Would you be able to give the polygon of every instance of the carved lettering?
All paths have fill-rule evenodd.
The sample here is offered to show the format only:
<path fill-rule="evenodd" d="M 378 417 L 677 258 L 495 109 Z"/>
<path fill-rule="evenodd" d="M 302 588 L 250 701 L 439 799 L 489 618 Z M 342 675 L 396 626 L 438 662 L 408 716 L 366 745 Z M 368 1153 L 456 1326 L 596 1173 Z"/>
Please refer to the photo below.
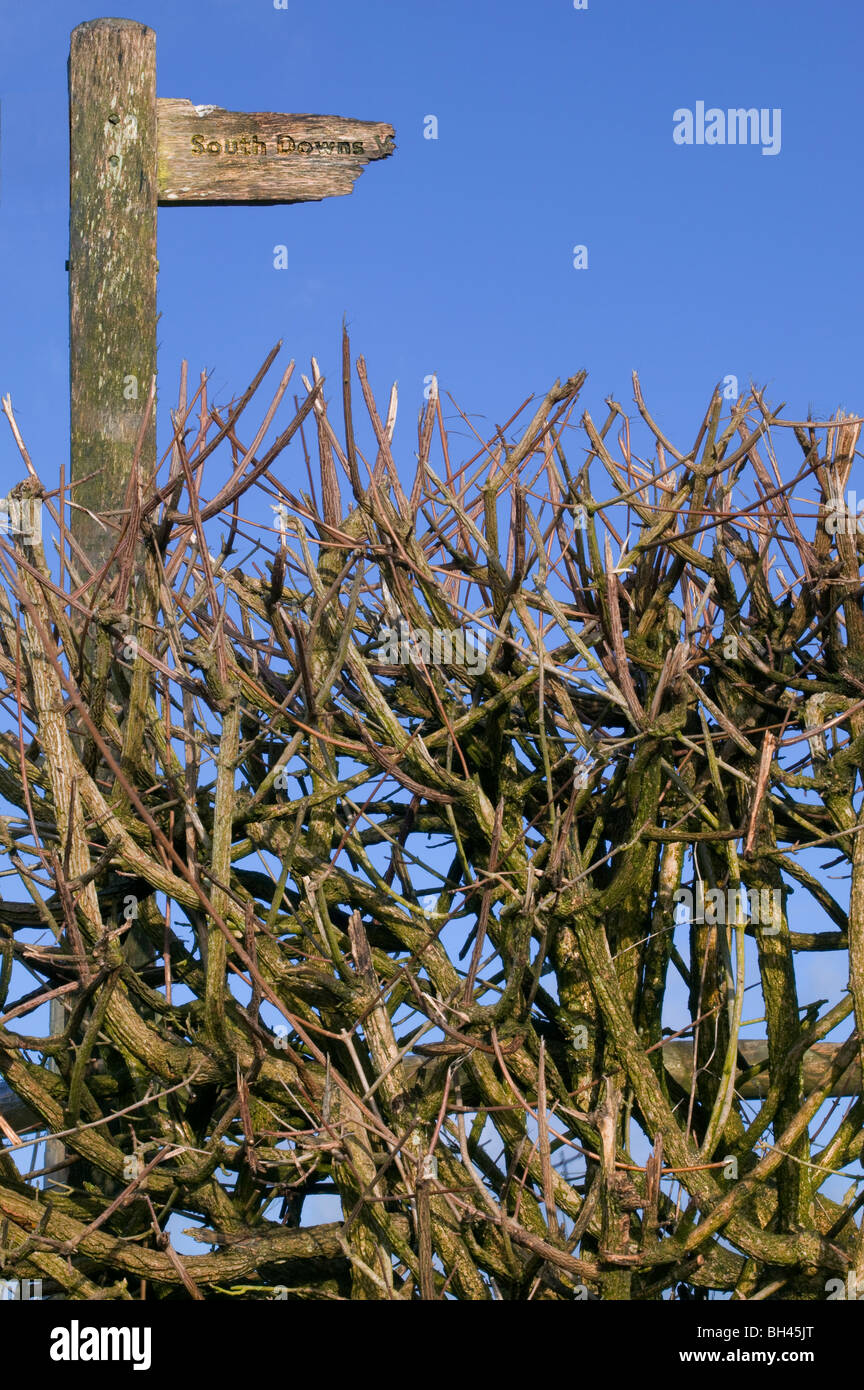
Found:
<path fill-rule="evenodd" d="M 275 154 L 282 155 L 295 153 L 303 155 L 318 154 L 333 155 L 364 156 L 364 141 L 332 140 L 296 140 L 291 135 L 279 134 L 276 138 Z M 266 156 L 268 152 L 268 145 L 256 135 L 206 140 L 199 133 L 191 136 L 191 147 L 193 155 Z M 393 150 L 393 140 L 389 137 L 383 140 L 376 133 L 377 154 L 385 155 Z"/>

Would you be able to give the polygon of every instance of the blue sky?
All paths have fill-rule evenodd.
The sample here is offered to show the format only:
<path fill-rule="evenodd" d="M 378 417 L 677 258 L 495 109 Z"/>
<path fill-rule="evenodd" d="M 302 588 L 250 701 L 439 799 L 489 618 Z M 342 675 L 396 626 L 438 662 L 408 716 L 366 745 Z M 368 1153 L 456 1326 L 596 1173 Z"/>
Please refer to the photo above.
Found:
<path fill-rule="evenodd" d="M 160 386 L 163 402 L 174 399 L 180 359 L 210 370 L 217 400 L 241 390 L 271 345 L 280 338 L 301 367 L 314 352 L 326 373 L 336 371 L 343 314 L 377 395 L 398 378 L 402 410 L 399 431 L 409 451 L 425 375 L 434 370 L 462 408 L 492 425 L 528 395 L 583 367 L 590 371 L 585 400 L 596 416 L 608 392 L 629 406 L 631 370 L 638 369 L 653 413 L 680 442 L 690 441 L 715 381 L 733 372 L 744 388 L 752 377 L 797 415 L 860 403 L 861 321 L 858 59 L 861 8 L 847 0 L 820 7 L 794 0 L 714 6 L 638 0 L 592 0 L 579 12 L 570 1 L 441 0 L 436 4 L 327 0 L 275 10 L 272 0 L 155 1 L 120 9 L 157 32 L 158 93 L 238 109 L 333 113 L 392 122 L 398 135 L 396 156 L 365 171 L 351 196 L 297 206 L 167 209 L 160 213 Z M 0 82 L 2 129 L 0 236 L 5 331 L 0 342 L 0 388 L 11 397 L 38 470 L 52 477 L 67 448 L 67 59 L 70 30 L 100 11 L 68 0 L 45 0 L 38 5 L 4 5 Z M 749 146 L 676 146 L 673 112 L 702 100 L 707 106 L 782 109 L 782 148 L 774 157 Z M 17 461 L 9 434 L 0 436 L 0 470 L 18 478 Z M 276 244 L 288 246 L 290 269 L 273 269 Z M 588 269 L 574 270 L 572 247 L 588 246 Z M 424 117 L 438 117 L 438 140 L 424 139 Z"/>

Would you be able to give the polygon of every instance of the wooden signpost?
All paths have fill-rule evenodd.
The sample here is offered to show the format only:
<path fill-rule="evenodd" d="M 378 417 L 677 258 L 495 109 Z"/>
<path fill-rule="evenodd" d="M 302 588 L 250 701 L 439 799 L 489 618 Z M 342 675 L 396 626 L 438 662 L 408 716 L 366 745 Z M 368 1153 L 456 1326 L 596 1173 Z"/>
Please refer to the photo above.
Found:
<path fill-rule="evenodd" d="M 92 562 L 101 565 L 111 553 L 118 531 L 106 522 L 121 519 L 136 448 L 142 475 L 155 470 L 155 419 L 147 403 L 156 368 L 157 211 L 159 206 L 295 203 L 348 194 L 366 164 L 389 156 L 395 148 L 392 125 L 317 115 L 234 112 L 156 96 L 156 35 L 151 29 L 134 21 L 106 18 L 83 23 L 72 32 L 69 63 L 70 131 L 70 257 L 71 467 L 74 535 Z"/>
<path fill-rule="evenodd" d="M 154 474 L 156 466 L 155 411 L 149 397 L 156 374 L 157 211 L 159 206 L 293 203 L 349 194 L 366 163 L 388 157 L 395 147 L 392 125 L 319 115 L 233 112 L 156 95 L 156 34 L 145 25 L 127 19 L 103 18 L 83 23 L 72 32 L 69 61 L 70 151 L 70 242 L 69 261 L 72 532 L 89 562 L 98 568 L 107 561 L 116 542 L 136 454 L 140 477 Z M 62 1032 L 66 1018 L 61 1000 L 50 1005 L 50 1033 Z M 47 1163 L 62 1164 L 63 1144 L 48 1144 Z"/>

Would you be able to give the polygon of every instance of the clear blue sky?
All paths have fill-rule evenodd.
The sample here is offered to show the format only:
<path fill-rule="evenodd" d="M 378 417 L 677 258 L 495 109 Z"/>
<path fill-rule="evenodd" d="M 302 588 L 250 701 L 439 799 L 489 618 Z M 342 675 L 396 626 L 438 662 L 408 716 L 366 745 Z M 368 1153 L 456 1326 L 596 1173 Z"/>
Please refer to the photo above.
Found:
<path fill-rule="evenodd" d="M 690 440 L 715 380 L 734 372 L 744 389 L 752 377 L 797 414 L 862 405 L 860 230 L 862 219 L 860 68 L 861 7 L 850 0 L 817 5 L 799 0 L 729 0 L 721 7 L 684 0 L 591 0 L 582 12 L 568 0 L 440 0 L 436 3 L 322 0 L 275 9 L 271 0 L 209 0 L 203 4 L 128 1 L 118 11 L 157 30 L 158 94 L 239 109 L 333 113 L 392 122 L 399 146 L 393 159 L 366 169 L 351 196 L 284 208 L 167 209 L 160 213 L 160 384 L 163 406 L 174 400 L 179 363 L 212 370 L 217 401 L 239 392 L 277 338 L 302 366 L 314 352 L 326 374 L 336 370 L 343 313 L 378 395 L 398 377 L 407 471 L 424 377 L 433 370 L 464 409 L 493 423 L 560 375 L 588 368 L 587 405 L 597 415 L 608 392 L 629 406 L 631 369 L 638 368 L 653 413 L 680 442 Z M 98 6 L 53 0 L 28 5 L 3 3 L 0 252 L 3 279 L 0 390 L 10 393 L 36 465 L 47 482 L 67 450 L 67 53 L 71 28 L 100 13 Z M 673 141 L 673 110 L 708 106 L 782 108 L 782 149 L 773 158 L 750 146 L 677 146 Z M 0 488 L 20 475 L 11 437 L 0 432 Z M 291 269 L 273 269 L 273 246 L 287 244 Z M 589 247 L 588 270 L 572 268 L 575 244 Z M 424 116 L 438 117 L 438 141 L 423 139 Z"/>

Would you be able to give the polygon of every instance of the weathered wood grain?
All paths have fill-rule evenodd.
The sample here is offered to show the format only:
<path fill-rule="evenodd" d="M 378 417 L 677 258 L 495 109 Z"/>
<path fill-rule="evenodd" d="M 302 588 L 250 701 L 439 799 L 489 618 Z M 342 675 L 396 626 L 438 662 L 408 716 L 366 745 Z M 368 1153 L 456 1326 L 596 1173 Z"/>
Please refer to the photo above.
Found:
<path fill-rule="evenodd" d="M 367 163 L 388 157 L 394 150 L 394 128 L 389 124 L 318 115 L 234 112 L 211 106 L 194 106 L 189 100 L 161 98 L 157 101 L 158 158 L 158 198 L 160 205 L 253 203 L 276 204 L 309 201 L 348 194 Z"/>
<path fill-rule="evenodd" d="M 74 501 L 99 516 L 121 512 L 156 364 L 156 41 L 154 32 L 141 23 L 117 19 L 99 19 L 79 25 L 72 33 L 69 63 L 70 131 L 70 259 L 71 463 Z M 73 532 L 92 561 L 101 564 L 113 548 L 117 533 L 80 511 L 73 511 Z M 140 458 L 144 471 L 155 467 L 155 428 L 152 415 Z"/>

